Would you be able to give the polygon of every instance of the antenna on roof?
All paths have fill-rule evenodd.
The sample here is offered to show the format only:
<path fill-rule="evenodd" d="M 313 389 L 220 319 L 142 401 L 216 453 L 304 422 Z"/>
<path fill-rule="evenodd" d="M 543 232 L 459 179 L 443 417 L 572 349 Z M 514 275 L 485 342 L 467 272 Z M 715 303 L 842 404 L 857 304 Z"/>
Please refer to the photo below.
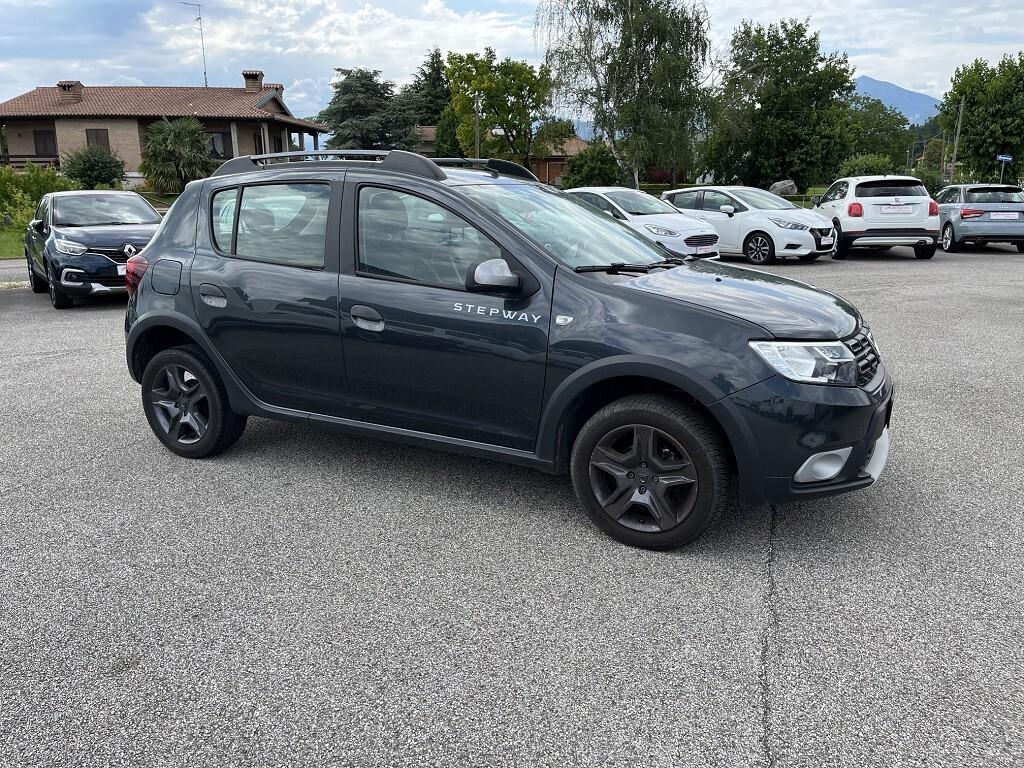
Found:
<path fill-rule="evenodd" d="M 204 87 L 208 87 L 207 68 L 205 52 L 205 44 L 202 20 L 201 4 L 179 0 L 180 4 L 194 7 L 198 10 L 198 15 L 196 19 L 200 33 L 203 64 Z"/>

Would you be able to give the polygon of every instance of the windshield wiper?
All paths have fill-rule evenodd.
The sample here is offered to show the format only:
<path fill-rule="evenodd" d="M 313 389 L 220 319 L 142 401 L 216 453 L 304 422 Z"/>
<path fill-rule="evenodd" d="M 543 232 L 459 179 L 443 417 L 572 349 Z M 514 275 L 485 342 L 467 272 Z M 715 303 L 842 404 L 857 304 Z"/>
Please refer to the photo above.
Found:
<path fill-rule="evenodd" d="M 574 271 L 578 273 L 601 272 L 607 272 L 613 274 L 621 272 L 628 272 L 647 273 L 656 268 L 672 268 L 682 264 L 682 260 L 677 258 L 669 258 L 662 261 L 648 264 L 628 264 L 619 262 L 605 265 L 586 265 L 574 267 Z"/>

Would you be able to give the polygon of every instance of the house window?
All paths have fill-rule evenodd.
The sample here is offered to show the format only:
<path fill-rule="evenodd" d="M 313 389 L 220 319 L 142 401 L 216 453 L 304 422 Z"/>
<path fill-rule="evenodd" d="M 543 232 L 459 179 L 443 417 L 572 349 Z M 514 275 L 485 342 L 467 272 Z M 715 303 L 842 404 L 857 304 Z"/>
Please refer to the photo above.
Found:
<path fill-rule="evenodd" d="M 56 134 L 54 130 L 33 130 L 34 147 L 36 156 L 57 156 Z"/>
<path fill-rule="evenodd" d="M 212 157 L 218 159 L 224 159 L 232 156 L 232 150 L 230 133 L 226 132 L 212 132 L 206 134 L 209 150 Z"/>
<path fill-rule="evenodd" d="M 109 151 L 110 147 L 109 142 L 109 135 L 107 129 L 86 129 L 86 138 L 88 146 L 96 146 L 101 147 Z"/>

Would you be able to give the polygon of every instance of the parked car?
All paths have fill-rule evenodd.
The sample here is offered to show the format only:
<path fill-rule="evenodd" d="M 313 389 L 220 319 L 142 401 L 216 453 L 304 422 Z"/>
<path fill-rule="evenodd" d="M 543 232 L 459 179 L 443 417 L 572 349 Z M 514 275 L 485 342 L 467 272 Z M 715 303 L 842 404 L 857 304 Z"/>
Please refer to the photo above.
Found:
<path fill-rule="evenodd" d="M 831 222 L 815 212 L 801 208 L 774 194 L 757 188 L 738 186 L 704 186 L 666 191 L 661 197 L 680 211 L 702 218 L 714 227 L 720 236 L 719 248 L 723 255 L 743 255 L 749 263 L 759 265 L 770 264 L 778 258 L 793 256 L 806 262 L 833 252 L 835 242 Z"/>
<path fill-rule="evenodd" d="M 230 159 L 211 177 L 188 185 L 146 251 L 129 259 L 125 357 L 132 377 L 141 384 L 142 408 L 158 441 L 179 456 L 197 458 L 224 451 L 239 439 L 251 414 L 465 453 L 570 475 L 579 500 L 596 525 L 626 544 L 652 548 L 678 547 L 704 532 L 726 506 L 730 474 L 737 471 L 742 496 L 755 504 L 803 500 L 864 488 L 876 482 L 887 461 L 893 386 L 860 312 L 839 297 L 798 282 L 709 260 L 666 259 L 663 249 L 573 196 L 539 183 L 526 168 L 504 161 L 433 161 L 413 153 L 318 153 L 330 159 L 298 161 L 299 153 Z M 385 467 L 382 492 L 401 477 Z M 447 464 L 448 474 L 470 471 L 468 465 Z"/>
<path fill-rule="evenodd" d="M 837 248 L 834 258 L 844 259 L 852 247 L 867 247 L 885 249 L 900 245 L 913 247 L 917 259 L 929 259 L 934 256 L 939 236 L 939 208 L 919 179 L 900 176 L 866 176 L 839 179 L 832 184 L 823 196 L 813 198 L 816 209 L 832 220 L 837 236 Z"/>
<path fill-rule="evenodd" d="M 43 196 L 25 233 L 24 248 L 31 289 L 37 293 L 48 292 L 53 306 L 59 310 L 71 307 L 75 296 L 105 295 L 125 292 L 125 262 L 146 247 L 161 221 L 160 215 L 141 195 L 128 191 L 69 191 L 51 193 Z"/>
<path fill-rule="evenodd" d="M 640 191 L 623 187 L 582 187 L 566 190 L 571 194 L 624 223 L 645 237 L 661 244 L 670 251 L 681 256 L 709 257 L 718 255 L 718 235 L 715 229 L 699 219 L 682 213 L 659 199 Z"/>
<path fill-rule="evenodd" d="M 1016 245 L 1018 251 L 1024 254 L 1024 192 L 1019 186 L 991 184 L 966 184 L 947 187 L 936 196 L 939 210 L 943 251 L 950 253 L 960 250 L 963 244 L 1011 243 Z"/>

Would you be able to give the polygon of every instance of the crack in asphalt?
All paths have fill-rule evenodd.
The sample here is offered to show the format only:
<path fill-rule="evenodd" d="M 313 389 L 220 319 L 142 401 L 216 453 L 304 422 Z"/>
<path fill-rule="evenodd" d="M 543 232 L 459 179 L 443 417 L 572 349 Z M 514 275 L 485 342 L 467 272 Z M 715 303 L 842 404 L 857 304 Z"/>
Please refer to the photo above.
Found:
<path fill-rule="evenodd" d="M 764 583 L 763 598 L 765 614 L 765 624 L 762 632 L 760 662 L 758 676 L 761 692 L 761 735 L 760 740 L 766 767 L 772 768 L 776 765 L 777 757 L 773 752 L 771 742 L 771 692 L 770 667 L 773 655 L 778 657 L 777 634 L 779 619 L 776 601 L 775 562 L 775 543 L 777 519 L 777 509 L 775 505 L 769 505 L 770 510 L 767 545 L 764 566 Z"/>

